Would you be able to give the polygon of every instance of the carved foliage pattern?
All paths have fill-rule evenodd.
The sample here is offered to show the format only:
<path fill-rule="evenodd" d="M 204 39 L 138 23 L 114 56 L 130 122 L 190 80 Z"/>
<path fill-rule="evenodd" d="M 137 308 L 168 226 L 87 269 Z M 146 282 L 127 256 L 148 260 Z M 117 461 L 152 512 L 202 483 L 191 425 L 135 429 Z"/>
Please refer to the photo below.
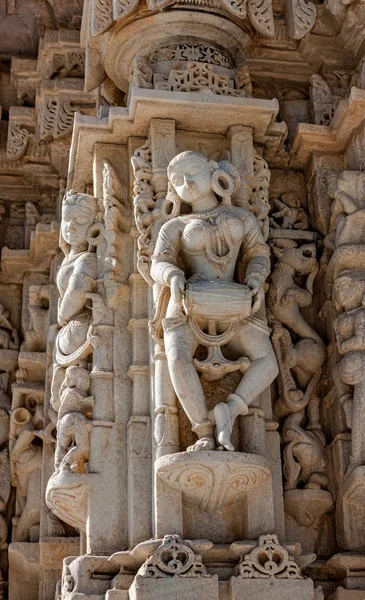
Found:
<path fill-rule="evenodd" d="M 248 0 L 248 14 L 250 18 L 252 24 L 255 29 L 260 33 L 265 36 L 272 37 L 275 35 L 275 26 L 274 21 L 272 4 L 272 0 Z"/>
<path fill-rule="evenodd" d="M 292 39 L 300 39 L 302 38 L 311 31 L 315 24 L 317 16 L 317 10 L 315 5 L 311 2 L 306 2 L 306 0 L 286 0 L 286 7 L 287 25 L 289 34 Z"/>
<path fill-rule="evenodd" d="M 21 159 L 25 154 L 27 150 L 29 141 L 29 132 L 27 129 L 16 123 L 10 123 L 8 130 L 7 151 L 7 157 L 14 159 Z"/>

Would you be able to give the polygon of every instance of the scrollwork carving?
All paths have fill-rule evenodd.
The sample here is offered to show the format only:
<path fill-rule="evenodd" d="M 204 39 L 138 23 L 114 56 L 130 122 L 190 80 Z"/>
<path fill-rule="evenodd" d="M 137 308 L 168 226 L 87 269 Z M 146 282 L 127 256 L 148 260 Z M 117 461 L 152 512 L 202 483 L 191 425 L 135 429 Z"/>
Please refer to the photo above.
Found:
<path fill-rule="evenodd" d="M 303 579 L 299 567 L 292 556 L 288 552 L 284 547 L 280 545 L 276 535 L 264 535 L 259 537 L 258 543 L 257 547 L 248 554 L 244 558 L 237 568 L 237 576 L 246 579 L 267 579 L 271 578 L 286 579 Z"/>
<path fill-rule="evenodd" d="M 146 578 L 187 577 L 211 577 L 203 564 L 201 556 L 195 552 L 188 541 L 184 540 L 178 535 L 168 535 L 163 538 L 162 542 L 147 561 L 142 566 L 138 572 L 138 576 Z"/>
<path fill-rule="evenodd" d="M 265 36 L 269 37 L 273 37 L 275 34 L 275 28 L 272 3 L 272 0 L 248 0 L 247 8 L 249 17 L 254 28 L 260 33 Z"/>
<path fill-rule="evenodd" d="M 222 4 L 226 9 L 237 17 L 242 19 L 246 18 L 247 10 L 247 0 L 222 0 Z"/>
<path fill-rule="evenodd" d="M 107 30 L 111 26 L 113 22 L 113 5 L 112 0 L 93 0 L 91 9 L 92 13 L 91 24 L 91 29 L 92 35 L 96 36 L 101 34 Z"/>
<path fill-rule="evenodd" d="M 10 122 L 8 128 L 7 151 L 7 156 L 12 159 L 17 160 L 21 159 L 26 153 L 28 148 L 29 140 L 30 135 L 28 129 L 19 124 Z"/>

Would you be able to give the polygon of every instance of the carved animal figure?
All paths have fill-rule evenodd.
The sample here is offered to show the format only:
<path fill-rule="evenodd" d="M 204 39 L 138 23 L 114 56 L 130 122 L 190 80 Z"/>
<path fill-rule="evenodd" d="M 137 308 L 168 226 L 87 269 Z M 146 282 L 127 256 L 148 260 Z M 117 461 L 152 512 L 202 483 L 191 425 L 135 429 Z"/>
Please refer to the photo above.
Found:
<path fill-rule="evenodd" d="M 325 472 L 326 468 L 326 462 L 324 454 L 325 440 L 323 433 L 320 429 L 316 429 L 309 431 L 303 429 L 300 425 L 305 415 L 305 411 L 303 410 L 287 417 L 283 425 L 282 438 L 287 444 L 284 449 L 284 473 L 286 481 L 285 486 L 285 490 L 294 489 L 300 484 L 304 484 L 306 488 L 317 489 L 326 488 L 328 481 L 327 476 Z"/>
<path fill-rule="evenodd" d="M 295 369 L 299 381 L 305 388 L 314 373 L 318 372 L 325 358 L 325 346 L 321 338 L 307 322 L 301 314 L 301 310 L 311 304 L 313 295 L 313 283 L 318 271 L 318 266 L 316 258 L 316 248 L 314 243 L 305 244 L 299 247 L 293 240 L 287 240 L 279 246 L 279 241 L 273 248 L 274 255 L 279 259 L 274 268 L 270 278 L 270 285 L 268 295 L 268 307 L 275 318 L 297 335 L 300 339 L 292 348 L 288 348 L 285 359 L 286 366 Z M 294 276 L 307 276 L 305 289 L 298 286 L 294 280 Z"/>

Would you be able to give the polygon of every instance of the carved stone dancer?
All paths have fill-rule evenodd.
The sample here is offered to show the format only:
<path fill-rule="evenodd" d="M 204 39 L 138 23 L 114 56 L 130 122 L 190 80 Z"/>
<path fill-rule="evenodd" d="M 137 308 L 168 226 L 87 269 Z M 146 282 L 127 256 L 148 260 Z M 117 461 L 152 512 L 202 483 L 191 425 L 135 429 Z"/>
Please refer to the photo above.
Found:
<path fill-rule="evenodd" d="M 217 443 L 229 450 L 234 450 L 230 437 L 236 416 L 247 414 L 249 404 L 271 383 L 278 373 L 277 363 L 270 341 L 267 323 L 261 311 L 264 295 L 263 285 L 270 269 L 269 250 L 263 239 L 258 221 L 248 209 L 231 205 L 231 197 L 239 183 L 238 173 L 230 163 L 222 162 L 218 165 L 197 152 L 183 152 L 175 157 L 168 166 L 169 193 L 167 199 L 173 206 L 168 222 L 161 228 L 152 260 L 151 276 L 155 282 L 164 286 L 156 309 L 167 304 L 161 297 L 169 297 L 163 321 L 164 340 L 170 375 L 175 391 L 199 439 L 189 450 L 210 450 L 217 447 L 212 427 L 216 422 Z M 194 354 L 202 339 L 207 341 L 206 332 L 211 343 L 223 336 L 229 349 L 237 359 L 245 357 L 251 362 L 235 392 L 208 413 L 202 386 L 194 365 Z M 179 214 L 182 202 L 192 211 L 187 214 Z M 241 273 L 238 284 L 234 279 L 237 272 Z"/>
<path fill-rule="evenodd" d="M 80 367 L 72 366 L 67 369 L 65 378 L 61 388 L 60 398 L 61 402 L 57 427 L 57 439 L 55 455 L 55 465 L 56 469 L 65 469 L 81 473 L 85 471 L 85 463 L 89 458 L 89 436 L 92 426 L 92 422 L 89 417 L 91 416 L 91 410 L 94 400 L 92 396 L 88 396 L 90 385 L 90 377 L 88 371 Z"/>

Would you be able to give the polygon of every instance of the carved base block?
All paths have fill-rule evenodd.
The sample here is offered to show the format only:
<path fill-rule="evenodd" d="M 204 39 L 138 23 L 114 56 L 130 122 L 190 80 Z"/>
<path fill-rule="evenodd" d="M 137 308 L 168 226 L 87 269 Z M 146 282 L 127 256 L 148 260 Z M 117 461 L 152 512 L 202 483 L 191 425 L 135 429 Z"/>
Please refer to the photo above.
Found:
<path fill-rule="evenodd" d="M 47 505 L 53 513 L 63 521 L 83 531 L 87 530 L 86 529 L 87 509 L 90 484 L 90 474 L 85 474 L 75 473 L 67 471 L 60 471 L 54 473 L 48 482 L 46 490 L 46 501 Z"/>
<path fill-rule="evenodd" d="M 110 590 L 106 593 L 105 600 L 129 600 L 129 596 L 128 591 L 122 590 Z"/>
<path fill-rule="evenodd" d="M 295 489 L 284 492 L 284 500 L 285 512 L 293 517 L 299 525 L 306 527 L 311 527 L 315 522 L 319 518 L 331 510 L 333 503 L 332 495 L 328 491 L 315 489 Z"/>
<path fill-rule="evenodd" d="M 354 469 L 350 475 L 345 480 L 342 490 L 342 505 L 343 535 L 344 549 L 348 550 L 365 552 L 365 466 L 361 466 Z"/>
<path fill-rule="evenodd" d="M 137 575 L 129 591 L 129 600 L 170 600 L 173 598 L 175 600 L 219 600 L 219 593 L 218 576 L 208 577 L 196 577 L 188 578 L 178 577 L 154 579 L 155 578 L 144 578 Z"/>
<path fill-rule="evenodd" d="M 39 544 L 34 543 L 14 542 L 9 545 L 9 596 L 10 600 L 22 600 L 20 599 L 38 600 L 39 572 Z"/>
<path fill-rule="evenodd" d="M 231 577 L 228 586 L 229 590 L 228 595 L 228 600 L 241 600 L 244 598 L 250 598 L 250 600 L 314 600 L 314 589 L 312 579 L 294 580 L 288 580 L 272 578 L 264 579 L 245 579 L 237 577 Z"/>
<path fill-rule="evenodd" d="M 271 478 L 271 470 L 266 460 L 261 456 L 252 454 L 214 451 L 193 451 L 167 455 L 156 460 L 156 474 L 170 486 L 182 492 L 207 512 L 213 512 L 223 507 L 239 501 L 250 492 L 257 489 Z"/>

